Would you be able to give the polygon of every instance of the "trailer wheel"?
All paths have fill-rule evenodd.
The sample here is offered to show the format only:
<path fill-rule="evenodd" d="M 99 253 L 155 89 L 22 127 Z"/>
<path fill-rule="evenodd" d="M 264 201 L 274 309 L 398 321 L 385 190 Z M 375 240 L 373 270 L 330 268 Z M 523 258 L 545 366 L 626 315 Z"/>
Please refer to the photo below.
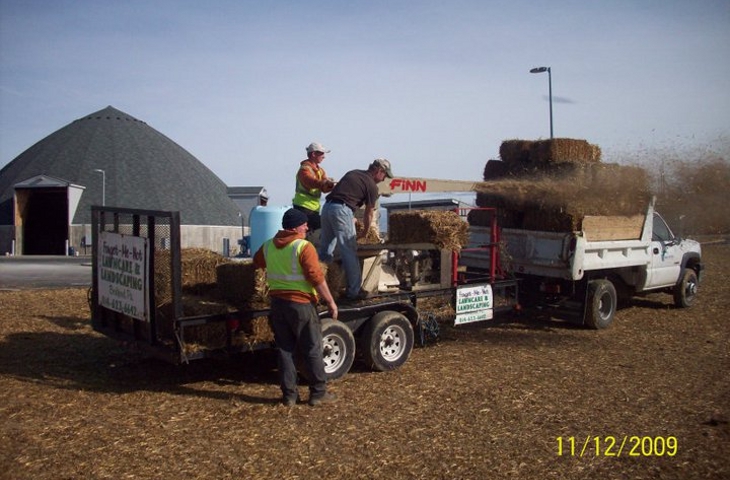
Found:
<path fill-rule="evenodd" d="M 697 294 L 698 284 L 698 280 L 696 272 L 691 268 L 685 268 L 680 280 L 673 290 L 673 294 L 675 306 L 681 308 L 685 308 L 689 307 L 693 304 Z"/>
<path fill-rule="evenodd" d="M 377 371 L 384 371 L 396 369 L 405 363 L 409 357 L 414 345 L 414 335 L 413 328 L 409 320 L 403 315 L 394 311 L 383 311 L 374 315 L 367 323 L 360 337 L 360 350 L 365 364 L 370 368 Z"/>
<path fill-rule="evenodd" d="M 325 366 L 325 373 L 328 381 L 337 379 L 345 375 L 350 369 L 354 361 L 355 355 L 355 340 L 352 332 L 344 323 L 327 318 L 322 320 L 323 347 L 323 359 Z"/>
<path fill-rule="evenodd" d="M 617 307 L 617 295 L 615 287 L 610 281 L 603 279 L 589 281 L 588 288 L 584 321 L 587 326 L 594 329 L 605 329 L 611 324 L 615 315 Z"/>

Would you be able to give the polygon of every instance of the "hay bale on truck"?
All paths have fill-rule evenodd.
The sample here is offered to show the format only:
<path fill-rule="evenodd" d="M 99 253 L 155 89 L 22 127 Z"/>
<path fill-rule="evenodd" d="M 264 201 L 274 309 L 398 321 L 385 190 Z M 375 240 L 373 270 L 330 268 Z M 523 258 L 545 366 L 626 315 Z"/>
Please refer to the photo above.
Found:
<path fill-rule="evenodd" d="M 502 256 L 509 259 L 508 269 L 522 279 L 521 298 L 526 302 L 552 308 L 564 317 L 595 328 L 605 328 L 612 322 L 620 295 L 625 302 L 635 294 L 650 291 L 671 291 L 678 307 L 689 306 L 694 300 L 702 267 L 700 245 L 696 242 L 675 237 L 662 218 L 654 212 L 648 174 L 638 167 L 600 163 L 600 149 L 582 140 L 556 139 L 529 143 L 522 141 L 506 141 L 501 150 L 505 160 L 525 166 L 519 176 L 487 181 L 478 187 L 476 202 L 480 207 L 496 207 L 503 230 L 501 239 L 506 251 Z M 488 215 L 475 211 L 468 218 L 476 239 L 488 224 Z M 464 261 L 474 269 L 486 261 L 475 253 Z"/>
<path fill-rule="evenodd" d="M 485 166 L 485 182 L 477 187 L 476 206 L 497 208 L 501 227 L 543 231 L 582 230 L 582 221 L 585 216 L 631 216 L 643 213 L 651 197 L 648 174 L 638 167 L 600 163 L 600 147 L 581 140 L 559 138 L 539 141 L 512 140 L 504 141 L 499 151 L 512 177 L 496 180 L 487 177 L 488 172 Z M 469 215 L 469 222 L 474 225 L 485 225 L 489 217 L 475 210 Z"/>
<path fill-rule="evenodd" d="M 535 174 L 553 176 L 580 171 L 583 167 L 600 162 L 601 152 L 600 148 L 583 140 L 564 138 L 534 141 L 526 140 L 508 140 L 503 142 L 500 147 L 500 156 L 504 165 L 504 169 L 511 177 L 522 177 Z M 485 168 L 485 180 L 498 178 L 498 170 L 488 162 Z"/>

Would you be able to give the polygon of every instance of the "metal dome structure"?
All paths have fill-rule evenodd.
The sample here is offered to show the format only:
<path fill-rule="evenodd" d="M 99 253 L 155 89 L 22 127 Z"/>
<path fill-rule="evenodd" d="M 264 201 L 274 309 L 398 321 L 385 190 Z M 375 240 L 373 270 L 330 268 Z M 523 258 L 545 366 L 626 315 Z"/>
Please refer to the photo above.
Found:
<path fill-rule="evenodd" d="M 240 236 L 241 226 L 240 209 L 227 193 L 227 186 L 207 167 L 179 145 L 144 122 L 110 106 L 78 119 L 44 138 L 26 150 L 0 170 L 0 250 L 9 251 L 8 241 L 17 243 L 16 249 L 25 254 L 64 254 L 65 247 L 59 241 L 76 244 L 85 236 L 85 230 L 91 222 L 91 205 L 101 205 L 154 210 L 179 211 L 182 225 L 205 227 L 232 227 Z"/>

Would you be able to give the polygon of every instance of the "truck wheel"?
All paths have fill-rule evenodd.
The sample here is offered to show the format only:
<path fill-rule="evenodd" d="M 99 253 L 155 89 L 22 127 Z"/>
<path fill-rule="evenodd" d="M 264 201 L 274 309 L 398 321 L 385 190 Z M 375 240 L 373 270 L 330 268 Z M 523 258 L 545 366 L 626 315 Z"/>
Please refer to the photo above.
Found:
<path fill-rule="evenodd" d="M 690 307 L 693 303 L 697 294 L 698 284 L 698 279 L 695 271 L 690 268 L 685 268 L 680 280 L 673 290 L 673 294 L 675 306 L 681 308 L 685 308 Z"/>
<path fill-rule="evenodd" d="M 403 315 L 394 311 L 384 311 L 376 314 L 367 323 L 360 338 L 361 343 L 360 348 L 364 362 L 370 368 L 377 371 L 384 371 L 396 369 L 408 360 L 414 344 L 414 335 L 413 328 L 409 320 Z"/>
<path fill-rule="evenodd" d="M 612 323 L 617 307 L 617 295 L 615 287 L 610 281 L 603 279 L 589 281 L 588 288 L 584 321 L 587 326 L 594 329 L 605 329 Z"/>
<path fill-rule="evenodd" d="M 354 361 L 355 355 L 355 340 L 352 332 L 344 323 L 327 318 L 322 320 L 323 347 L 323 360 L 325 364 L 325 373 L 328 381 L 337 379 L 345 375 L 350 369 Z"/>

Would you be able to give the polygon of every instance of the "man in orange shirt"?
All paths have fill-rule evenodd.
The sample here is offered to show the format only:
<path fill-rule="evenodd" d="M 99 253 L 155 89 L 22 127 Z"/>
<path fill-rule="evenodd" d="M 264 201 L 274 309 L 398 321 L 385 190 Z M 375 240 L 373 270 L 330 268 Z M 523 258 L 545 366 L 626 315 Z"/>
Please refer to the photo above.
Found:
<path fill-rule="evenodd" d="M 321 228 L 320 211 L 320 198 L 322 194 L 330 192 L 335 184 L 334 180 L 326 176 L 326 173 L 321 164 L 329 150 L 319 143 L 313 142 L 306 148 L 307 159 L 301 162 L 296 178 L 295 194 L 292 201 L 293 207 L 307 215 L 310 233 Z"/>
<path fill-rule="evenodd" d="M 297 348 L 304 354 L 309 374 L 309 404 L 313 406 L 336 401 L 335 395 L 326 391 L 326 376 L 324 368 L 322 329 L 316 306 L 319 297 L 324 298 L 332 319 L 337 319 L 338 311 L 319 263 L 317 252 L 312 244 L 305 239 L 307 231 L 307 216 L 299 210 L 292 208 L 285 212 L 282 222 L 282 230 L 262 245 L 255 254 L 253 260 L 256 268 L 266 268 L 271 302 L 270 320 L 278 353 L 278 363 L 283 402 L 286 406 L 293 406 L 298 400 L 297 374 L 294 358 Z"/>

